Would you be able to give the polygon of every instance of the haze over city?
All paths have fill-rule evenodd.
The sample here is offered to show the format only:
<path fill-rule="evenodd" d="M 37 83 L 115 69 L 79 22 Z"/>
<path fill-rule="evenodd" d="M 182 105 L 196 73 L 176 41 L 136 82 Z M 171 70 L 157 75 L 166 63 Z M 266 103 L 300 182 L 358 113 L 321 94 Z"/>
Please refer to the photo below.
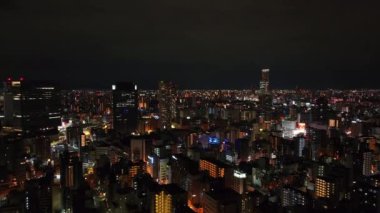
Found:
<path fill-rule="evenodd" d="M 97 0 L 84 0 L 79 2 L 38 0 L 32 1 L 19 0 L 13 1 L 5 0 L 0 3 L 1 28 L 0 77 L 4 78 L 8 75 L 23 75 L 27 78 L 57 80 L 66 88 L 106 88 L 119 78 L 137 82 L 143 88 L 155 89 L 158 80 L 172 80 L 177 82 L 181 88 L 229 88 L 246 89 L 257 85 L 259 79 L 255 73 L 264 68 L 271 68 L 272 88 L 292 88 L 296 86 L 315 89 L 324 88 L 379 88 L 377 81 L 380 55 L 379 1 L 371 0 L 361 3 L 351 0 L 342 2 L 337 0 L 329 1 L 255 1 L 251 0 L 235 1 L 205 1 L 201 0 L 185 1 L 162 0 L 126 1 L 119 0 L 108 2 Z"/>

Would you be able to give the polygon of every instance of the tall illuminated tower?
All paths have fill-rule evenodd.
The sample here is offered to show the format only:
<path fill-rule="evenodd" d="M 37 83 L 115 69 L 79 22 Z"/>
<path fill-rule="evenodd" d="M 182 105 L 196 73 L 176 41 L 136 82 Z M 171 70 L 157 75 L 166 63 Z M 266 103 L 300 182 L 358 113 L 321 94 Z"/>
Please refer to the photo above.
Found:
<path fill-rule="evenodd" d="M 175 84 L 172 82 L 168 82 L 160 81 L 159 84 L 158 98 L 159 102 L 159 110 L 161 125 L 161 129 L 166 129 L 171 127 L 171 124 L 174 119 L 175 121 L 176 115 L 176 103 L 177 93 Z"/>

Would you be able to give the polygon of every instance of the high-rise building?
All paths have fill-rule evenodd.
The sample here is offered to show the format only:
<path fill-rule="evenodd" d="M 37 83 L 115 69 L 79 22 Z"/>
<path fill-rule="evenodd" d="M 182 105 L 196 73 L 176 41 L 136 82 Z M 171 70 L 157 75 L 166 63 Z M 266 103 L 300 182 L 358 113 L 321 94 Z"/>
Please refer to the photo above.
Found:
<path fill-rule="evenodd" d="M 187 206 L 187 193 L 175 184 L 170 184 L 168 185 L 164 185 L 161 189 L 156 192 L 153 199 L 152 200 L 151 212 L 154 213 L 163 213 L 182 212 L 179 210 Z"/>
<path fill-rule="evenodd" d="M 52 211 L 52 189 L 51 184 L 48 178 L 44 177 L 44 178 L 28 180 L 25 183 L 25 203 L 24 201 L 25 208 L 25 212 L 31 213 L 36 212 L 47 213 L 51 213 Z"/>
<path fill-rule="evenodd" d="M 261 72 L 260 88 L 260 92 L 263 94 L 268 94 L 269 92 L 269 71 L 271 70 L 267 69 L 262 69 Z"/>
<path fill-rule="evenodd" d="M 136 84 L 129 82 L 120 82 L 112 85 L 112 94 L 113 100 L 112 98 L 113 110 L 113 127 L 116 132 L 121 133 L 127 133 L 135 131 L 137 127 L 138 119 L 138 89 Z"/>
<path fill-rule="evenodd" d="M 362 173 L 364 176 L 368 176 L 372 175 L 371 169 L 372 165 L 372 152 L 368 151 L 369 152 L 364 152 L 363 154 L 362 169 Z"/>
<path fill-rule="evenodd" d="M 282 207 L 286 207 L 303 206 L 307 206 L 309 201 L 307 193 L 291 188 L 285 187 L 281 190 L 281 203 Z"/>
<path fill-rule="evenodd" d="M 262 69 L 261 71 L 260 88 L 259 93 L 259 97 L 260 105 L 263 107 L 268 107 L 272 105 L 272 97 L 270 93 L 269 86 L 269 69 Z"/>
<path fill-rule="evenodd" d="M 169 194 L 163 191 L 159 192 L 161 193 L 155 195 L 154 204 L 154 211 L 151 212 L 158 213 L 172 213 L 173 211 L 172 200 L 172 196 Z"/>
<path fill-rule="evenodd" d="M 69 145 L 76 147 L 81 147 L 82 144 L 83 128 L 79 126 L 76 126 L 72 127 L 68 127 L 66 130 L 66 134 L 67 144 L 71 144 Z"/>
<path fill-rule="evenodd" d="M 19 80 L 14 80 L 8 79 L 4 84 L 4 122 L 5 126 L 10 127 L 14 130 L 26 135 L 37 134 L 57 134 L 57 128 L 61 123 L 61 108 L 59 91 L 54 83 L 39 81 L 27 81 L 22 78 Z"/>
<path fill-rule="evenodd" d="M 20 161 L 24 160 L 21 152 L 19 151 L 23 148 L 23 144 L 21 138 L 21 137 L 16 134 L 0 134 L 0 167 L 6 170 L 13 172 L 19 168 L 19 161 Z M 25 176 L 24 172 L 23 175 Z"/>
<path fill-rule="evenodd" d="M 241 199 L 237 193 L 231 190 L 227 189 L 222 191 L 217 192 L 213 191 L 205 193 L 203 197 L 204 211 L 206 213 L 232 213 L 239 212 Z"/>
<path fill-rule="evenodd" d="M 233 172 L 233 176 L 231 180 L 231 183 L 227 183 L 227 181 L 226 180 L 227 187 L 233 190 L 237 193 L 241 195 L 246 191 L 245 188 L 247 176 L 247 174 L 243 172 L 236 170 Z"/>
<path fill-rule="evenodd" d="M 201 159 L 199 163 L 199 170 L 202 171 L 207 171 L 210 177 L 215 178 L 224 178 L 225 174 L 225 167 L 222 163 L 215 160 L 209 159 Z"/>
<path fill-rule="evenodd" d="M 316 163 L 313 168 L 314 171 L 313 176 L 315 180 L 318 177 L 326 177 L 328 172 L 328 165 L 327 165 L 323 163 Z"/>
<path fill-rule="evenodd" d="M 161 125 L 161 129 L 166 129 L 171 127 L 171 125 L 172 121 L 176 119 L 176 106 L 177 92 L 175 84 L 171 82 L 168 82 L 160 81 L 159 84 L 158 98 L 159 102 L 159 110 Z"/>
<path fill-rule="evenodd" d="M 247 161 L 249 157 L 250 151 L 250 142 L 248 138 L 240 138 L 236 140 L 235 141 L 235 150 L 238 155 L 238 158 L 242 161 Z"/>
<path fill-rule="evenodd" d="M 146 149 L 146 139 L 141 137 L 134 137 L 132 138 L 131 139 L 131 147 L 130 152 L 131 150 L 131 160 L 134 162 L 141 161 L 145 161 L 147 160 Z"/>
<path fill-rule="evenodd" d="M 69 154 L 67 150 L 60 156 L 61 166 L 60 164 L 61 170 L 61 187 L 63 187 L 71 189 L 76 189 L 80 186 L 83 176 L 82 162 L 80 160 L 78 156 L 70 156 L 70 152 Z"/>
<path fill-rule="evenodd" d="M 135 162 L 129 165 L 127 180 L 129 186 L 132 187 L 133 187 L 133 181 L 135 177 L 139 174 L 144 174 L 146 171 L 146 163 L 142 161 L 138 162 Z"/>
<path fill-rule="evenodd" d="M 332 178 L 325 178 L 319 177 L 316 179 L 315 188 L 315 193 L 316 197 L 320 198 L 333 199 L 335 198 L 338 192 L 338 188 L 336 180 Z"/>
<path fill-rule="evenodd" d="M 148 172 L 156 181 L 157 182 L 161 184 L 167 184 L 171 183 L 171 169 L 169 163 L 169 158 L 160 158 L 159 156 L 155 155 L 152 155 L 148 156 L 147 166 L 147 170 Z"/>
<path fill-rule="evenodd" d="M 305 138 L 303 137 L 297 137 L 296 140 L 296 145 L 297 145 L 296 149 L 297 157 L 304 157 L 304 153 L 305 145 L 306 145 Z"/>
<path fill-rule="evenodd" d="M 73 192 L 80 187 L 83 180 L 83 167 L 82 163 L 76 153 L 69 153 L 66 149 L 60 156 L 60 181 L 61 185 L 60 192 L 62 208 L 64 210 L 67 212 L 73 209 L 73 205 L 75 201 Z"/>

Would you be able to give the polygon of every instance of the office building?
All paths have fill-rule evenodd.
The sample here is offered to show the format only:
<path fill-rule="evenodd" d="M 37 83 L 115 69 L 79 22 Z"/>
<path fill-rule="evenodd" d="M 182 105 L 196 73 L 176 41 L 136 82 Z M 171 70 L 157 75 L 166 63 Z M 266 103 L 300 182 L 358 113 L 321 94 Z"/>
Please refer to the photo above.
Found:
<path fill-rule="evenodd" d="M 148 156 L 147 167 L 147 171 L 157 183 L 163 184 L 167 184 L 171 183 L 171 168 L 169 164 L 169 158 L 161 158 L 156 155 L 150 155 Z"/>
<path fill-rule="evenodd" d="M 319 177 L 316 179 L 315 186 L 315 195 L 317 198 L 321 198 L 332 199 L 336 198 L 336 197 L 338 193 L 338 186 L 337 181 L 333 178 L 327 178 Z"/>
<path fill-rule="evenodd" d="M 284 187 L 281 191 L 281 203 L 282 207 L 288 207 L 303 206 L 307 206 L 309 203 L 309 198 L 307 194 L 307 193 L 292 188 Z"/>
<path fill-rule="evenodd" d="M 55 84 L 51 82 L 35 81 L 27 81 L 22 78 L 19 80 L 14 80 L 8 79 L 4 84 L 4 126 L 12 129 L 25 135 L 57 134 L 57 128 L 61 123 L 61 111 L 60 94 L 58 89 Z"/>
<path fill-rule="evenodd" d="M 368 151 L 369 152 L 364 152 L 363 154 L 362 169 L 362 173 L 364 176 L 368 176 L 372 175 L 371 169 L 372 167 L 372 152 Z"/>
<path fill-rule="evenodd" d="M 131 154 L 130 155 L 133 162 L 141 161 L 145 161 L 147 160 L 146 149 L 146 139 L 141 137 L 132 137 L 131 139 L 130 146 L 131 146 L 130 150 Z"/>
<path fill-rule="evenodd" d="M 112 85 L 112 94 L 113 116 L 113 126 L 114 130 L 118 133 L 122 133 L 123 134 L 133 132 L 137 129 L 138 119 L 139 114 L 138 111 L 138 89 L 136 84 L 129 82 L 120 82 Z"/>
<path fill-rule="evenodd" d="M 260 93 L 264 94 L 268 94 L 269 92 L 269 71 L 271 70 L 267 69 L 262 69 L 261 71 L 260 88 Z"/>
<path fill-rule="evenodd" d="M 67 144 L 69 144 L 74 147 L 78 147 L 77 148 L 82 146 L 82 139 L 84 134 L 83 133 L 83 128 L 79 126 L 75 126 L 73 127 L 68 127 L 66 130 L 66 136 Z"/>
<path fill-rule="evenodd" d="M 19 161 L 24 160 L 21 152 L 19 151 L 23 148 L 23 144 L 21 138 L 21 137 L 14 133 L 10 134 L 5 134 L 1 133 L 0 136 L 0 167 L 5 171 L 15 172 L 20 166 L 19 165 Z"/>
<path fill-rule="evenodd" d="M 226 189 L 226 190 L 215 192 L 206 192 L 203 197 L 203 201 L 204 211 L 206 213 L 232 213 L 239 212 L 240 203 L 240 196 L 235 192 L 231 190 Z"/>
<path fill-rule="evenodd" d="M 272 104 L 272 97 L 270 93 L 269 84 L 269 69 L 262 69 L 261 72 L 260 86 L 259 93 L 259 102 L 261 107 L 264 108 L 270 107 Z"/>
<path fill-rule="evenodd" d="M 295 138 L 296 142 L 295 140 L 296 144 L 296 156 L 299 157 L 304 157 L 305 155 L 304 156 L 304 151 L 306 144 L 305 138 L 303 137 L 297 137 Z"/>
<path fill-rule="evenodd" d="M 241 195 L 246 192 L 245 188 L 247 176 L 247 174 L 241 171 L 235 170 L 233 173 L 232 182 L 227 185 L 227 187 L 233 190 L 237 193 Z M 227 181 L 225 182 L 227 183 Z"/>
<path fill-rule="evenodd" d="M 171 82 L 167 82 L 161 81 L 159 83 L 158 97 L 159 103 L 159 112 L 161 125 L 161 129 L 166 129 L 171 128 L 172 121 L 173 122 L 176 118 L 176 110 L 177 92 L 175 84 Z"/>
<path fill-rule="evenodd" d="M 225 165 L 218 161 L 211 159 L 201 159 L 199 163 L 199 170 L 208 172 L 209 176 L 213 178 L 224 178 L 225 174 Z"/>
<path fill-rule="evenodd" d="M 71 189 L 75 189 L 79 188 L 80 184 L 82 183 L 83 173 L 83 168 L 82 163 L 77 155 L 72 156 L 67 152 L 69 151 L 65 151 L 60 157 L 61 163 L 60 168 L 61 166 L 61 175 L 60 173 L 61 179 L 61 187 L 63 187 Z"/>

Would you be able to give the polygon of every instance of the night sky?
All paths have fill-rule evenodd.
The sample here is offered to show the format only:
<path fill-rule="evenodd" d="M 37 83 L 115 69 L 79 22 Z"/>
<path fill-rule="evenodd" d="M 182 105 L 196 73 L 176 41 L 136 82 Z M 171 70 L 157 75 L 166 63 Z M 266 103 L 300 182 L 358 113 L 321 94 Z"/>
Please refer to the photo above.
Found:
<path fill-rule="evenodd" d="M 50 79 L 59 81 L 66 88 L 92 87 L 101 88 L 109 87 L 115 81 L 134 81 L 144 88 L 156 88 L 158 80 L 172 80 L 178 83 L 181 88 L 247 88 L 258 87 L 260 68 L 271 68 L 271 83 L 273 88 L 294 88 L 298 86 L 308 88 L 380 88 L 380 5 L 378 0 L 355 1 L 351 0 L 179 0 L 0 0 L 0 77 L 3 79 L 10 75 L 18 76 L 22 75 L 30 79 Z"/>

